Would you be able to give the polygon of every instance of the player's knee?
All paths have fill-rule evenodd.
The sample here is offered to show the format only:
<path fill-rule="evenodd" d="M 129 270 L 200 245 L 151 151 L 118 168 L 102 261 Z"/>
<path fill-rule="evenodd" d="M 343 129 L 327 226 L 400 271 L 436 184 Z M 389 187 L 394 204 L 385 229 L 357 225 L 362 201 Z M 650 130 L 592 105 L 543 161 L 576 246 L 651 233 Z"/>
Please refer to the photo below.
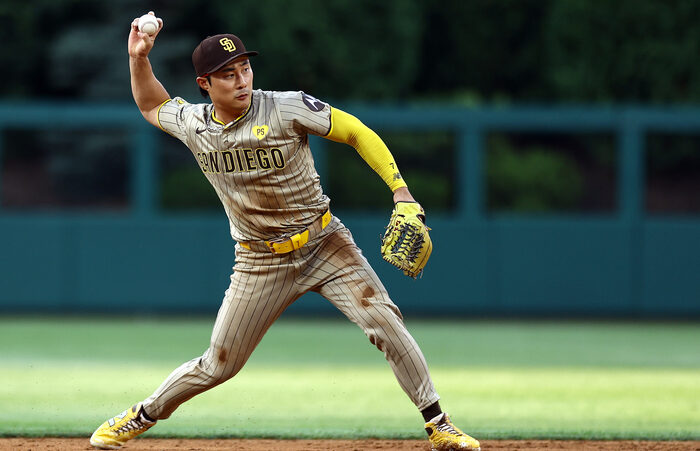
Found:
<path fill-rule="evenodd" d="M 366 324 L 363 328 L 371 344 L 381 351 L 389 358 L 396 352 L 396 345 L 405 339 L 406 334 L 405 327 L 399 313 L 395 314 L 388 314 L 381 315 L 370 324 Z M 395 310 L 386 307 L 393 313 Z"/>
<path fill-rule="evenodd" d="M 207 383 L 212 385 L 217 385 L 231 378 L 240 370 L 240 366 L 231 361 L 226 350 L 219 348 L 211 348 L 201 359 L 200 364 L 203 372 L 207 374 Z"/>
<path fill-rule="evenodd" d="M 379 295 L 369 296 L 364 296 L 364 292 L 363 295 L 359 300 L 359 305 L 365 310 L 378 312 L 382 318 L 386 318 L 387 322 L 393 322 L 398 319 L 400 321 L 404 319 L 398 307 L 387 297 Z"/>
<path fill-rule="evenodd" d="M 373 329 L 380 338 L 388 331 L 400 329 L 404 328 L 403 319 L 401 313 L 396 305 L 390 302 L 384 302 L 380 301 L 369 307 L 376 312 L 366 319 L 367 323 L 362 327 L 366 330 L 369 329 Z"/>
<path fill-rule="evenodd" d="M 372 303 L 372 307 L 381 312 L 383 318 L 387 324 L 391 323 L 402 322 L 403 317 L 399 309 L 393 302 L 389 301 L 382 300 L 378 300 Z"/>

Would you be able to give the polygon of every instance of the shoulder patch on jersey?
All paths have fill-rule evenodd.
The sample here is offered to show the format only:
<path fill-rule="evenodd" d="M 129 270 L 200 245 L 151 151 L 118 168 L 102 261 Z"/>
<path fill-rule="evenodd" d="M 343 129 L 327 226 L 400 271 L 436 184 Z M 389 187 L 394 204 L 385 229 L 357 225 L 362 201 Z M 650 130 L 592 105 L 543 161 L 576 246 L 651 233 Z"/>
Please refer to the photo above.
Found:
<path fill-rule="evenodd" d="M 327 106 L 325 103 L 303 92 L 302 93 L 302 99 L 304 103 L 311 111 L 316 112 L 320 111 Z"/>
<path fill-rule="evenodd" d="M 252 127 L 252 132 L 255 137 L 259 140 L 260 140 L 265 137 L 269 129 L 270 128 L 266 125 L 262 125 L 260 126 L 256 125 Z"/>

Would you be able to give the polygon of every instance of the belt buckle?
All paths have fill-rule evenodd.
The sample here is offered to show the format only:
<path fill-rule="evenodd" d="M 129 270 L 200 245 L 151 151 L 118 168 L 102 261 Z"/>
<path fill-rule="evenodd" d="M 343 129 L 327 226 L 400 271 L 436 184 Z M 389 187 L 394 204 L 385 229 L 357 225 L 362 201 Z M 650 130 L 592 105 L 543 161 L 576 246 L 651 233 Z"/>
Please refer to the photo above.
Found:
<path fill-rule="evenodd" d="M 288 236 L 284 238 L 278 238 L 273 241 L 265 241 L 265 243 L 269 249 L 272 254 L 283 254 L 291 251 L 285 249 L 292 244 Z"/>
<path fill-rule="evenodd" d="M 266 241 L 264 242 L 268 247 L 268 248 L 272 254 L 277 254 L 277 253 L 274 246 L 277 243 L 270 241 Z"/>
<path fill-rule="evenodd" d="M 301 232 L 293 235 L 283 235 L 270 241 L 264 241 L 272 254 L 285 254 L 301 248 L 307 243 L 309 239 L 310 229 L 308 228 Z M 321 217 L 321 230 L 325 229 L 332 220 L 332 215 L 329 208 Z"/>
<path fill-rule="evenodd" d="M 282 237 L 274 241 L 267 241 L 266 243 L 270 250 L 274 254 L 285 254 L 301 248 L 308 242 L 309 230 L 307 229 L 302 232 L 282 238 Z"/>

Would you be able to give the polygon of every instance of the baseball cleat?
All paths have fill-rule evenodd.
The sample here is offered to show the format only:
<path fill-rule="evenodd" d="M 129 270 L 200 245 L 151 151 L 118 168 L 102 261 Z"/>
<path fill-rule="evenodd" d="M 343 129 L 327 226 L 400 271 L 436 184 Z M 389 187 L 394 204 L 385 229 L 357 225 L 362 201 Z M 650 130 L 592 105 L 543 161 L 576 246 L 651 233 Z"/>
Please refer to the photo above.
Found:
<path fill-rule="evenodd" d="M 156 423 L 147 420 L 142 414 L 143 408 L 141 403 L 139 403 L 103 423 L 92 435 L 90 439 L 90 444 L 94 447 L 100 449 L 119 449 L 127 441 L 146 431 Z"/>
<path fill-rule="evenodd" d="M 480 442 L 468 435 L 452 424 L 447 413 L 442 413 L 435 417 L 425 424 L 426 431 L 428 432 L 432 451 L 454 451 L 463 450 L 480 451 Z"/>

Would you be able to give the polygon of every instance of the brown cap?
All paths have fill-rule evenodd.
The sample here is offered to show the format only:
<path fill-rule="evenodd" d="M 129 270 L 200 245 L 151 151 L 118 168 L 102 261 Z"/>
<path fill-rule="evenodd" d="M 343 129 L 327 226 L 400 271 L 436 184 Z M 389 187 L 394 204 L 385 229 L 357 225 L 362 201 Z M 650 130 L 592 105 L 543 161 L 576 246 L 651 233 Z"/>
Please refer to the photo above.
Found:
<path fill-rule="evenodd" d="M 254 56 L 259 54 L 255 51 L 246 51 L 244 44 L 238 37 L 232 34 L 221 34 L 205 38 L 195 49 L 192 55 L 192 60 L 197 77 L 205 76 L 218 70 L 234 59 L 243 56 Z"/>

